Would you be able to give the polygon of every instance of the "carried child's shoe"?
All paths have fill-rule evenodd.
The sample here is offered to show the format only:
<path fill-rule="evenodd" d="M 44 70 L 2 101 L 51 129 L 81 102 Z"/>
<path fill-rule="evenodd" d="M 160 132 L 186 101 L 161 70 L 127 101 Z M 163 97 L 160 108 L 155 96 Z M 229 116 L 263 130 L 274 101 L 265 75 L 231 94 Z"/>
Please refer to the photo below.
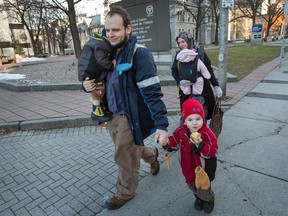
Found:
<path fill-rule="evenodd" d="M 94 105 L 93 108 L 94 111 L 91 114 L 91 118 L 93 121 L 106 122 L 110 120 L 111 118 L 111 117 L 110 113 L 104 113 L 104 111 L 102 109 L 101 105 L 99 105 L 95 107 L 95 111 L 94 109 Z"/>

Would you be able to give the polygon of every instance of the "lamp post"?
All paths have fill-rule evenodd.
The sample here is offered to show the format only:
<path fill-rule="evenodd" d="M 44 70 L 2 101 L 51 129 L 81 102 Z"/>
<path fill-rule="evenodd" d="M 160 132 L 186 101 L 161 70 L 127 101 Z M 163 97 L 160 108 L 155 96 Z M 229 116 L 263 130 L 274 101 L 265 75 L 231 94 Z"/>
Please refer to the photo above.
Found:
<path fill-rule="evenodd" d="M 228 31 L 228 15 L 229 9 L 230 7 L 234 7 L 234 0 L 221 0 L 220 5 L 220 17 L 219 24 L 220 22 L 219 29 L 219 46 L 218 67 L 218 76 L 219 84 L 223 92 L 223 97 L 225 100 L 226 96 L 226 92 L 227 74 L 227 62 L 228 64 L 227 57 L 227 51 Z"/>

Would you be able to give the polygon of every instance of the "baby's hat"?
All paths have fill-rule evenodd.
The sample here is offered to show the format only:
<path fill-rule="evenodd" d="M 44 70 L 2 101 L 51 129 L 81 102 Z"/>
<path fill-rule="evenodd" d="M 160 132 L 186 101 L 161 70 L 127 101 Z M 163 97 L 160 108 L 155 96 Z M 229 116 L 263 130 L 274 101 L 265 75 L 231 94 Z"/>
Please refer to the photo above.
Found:
<path fill-rule="evenodd" d="M 203 120 L 205 119 L 205 115 L 203 107 L 201 104 L 201 103 L 194 99 L 190 98 L 183 103 L 182 108 L 182 121 L 184 122 L 187 117 L 192 114 L 199 114 L 203 119 Z"/>

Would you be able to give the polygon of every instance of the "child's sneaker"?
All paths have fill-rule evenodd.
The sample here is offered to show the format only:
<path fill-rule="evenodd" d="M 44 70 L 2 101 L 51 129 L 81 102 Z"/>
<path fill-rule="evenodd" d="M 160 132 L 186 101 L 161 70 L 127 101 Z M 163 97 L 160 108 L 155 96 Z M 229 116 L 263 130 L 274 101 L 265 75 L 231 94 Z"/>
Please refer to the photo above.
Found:
<path fill-rule="evenodd" d="M 96 106 L 94 111 L 91 114 L 91 118 L 93 121 L 106 122 L 110 120 L 111 119 L 111 115 L 108 113 L 104 113 L 100 105 L 98 106 Z M 94 110 L 94 105 L 93 108 Z"/>
<path fill-rule="evenodd" d="M 213 211 L 214 207 L 214 199 L 213 201 L 207 202 L 204 201 L 203 206 L 203 211 L 206 213 L 211 213 Z"/>
<path fill-rule="evenodd" d="M 196 199 L 194 203 L 194 208 L 197 210 L 201 211 L 203 208 L 204 201 L 196 197 Z"/>

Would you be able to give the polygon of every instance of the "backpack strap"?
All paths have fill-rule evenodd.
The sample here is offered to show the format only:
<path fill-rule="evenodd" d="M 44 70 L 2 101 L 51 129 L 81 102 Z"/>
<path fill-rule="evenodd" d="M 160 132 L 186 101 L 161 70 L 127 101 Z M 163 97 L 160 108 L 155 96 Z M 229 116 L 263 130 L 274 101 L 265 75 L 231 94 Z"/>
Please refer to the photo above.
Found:
<path fill-rule="evenodd" d="M 204 47 L 202 46 L 200 46 L 197 51 L 201 61 L 204 62 L 204 52 L 205 54 Z"/>
<path fill-rule="evenodd" d="M 134 47 L 133 54 L 131 59 L 131 63 L 130 61 L 131 65 L 133 65 L 133 61 L 134 55 L 137 50 L 139 47 L 146 48 L 146 47 L 137 43 L 136 43 Z"/>

